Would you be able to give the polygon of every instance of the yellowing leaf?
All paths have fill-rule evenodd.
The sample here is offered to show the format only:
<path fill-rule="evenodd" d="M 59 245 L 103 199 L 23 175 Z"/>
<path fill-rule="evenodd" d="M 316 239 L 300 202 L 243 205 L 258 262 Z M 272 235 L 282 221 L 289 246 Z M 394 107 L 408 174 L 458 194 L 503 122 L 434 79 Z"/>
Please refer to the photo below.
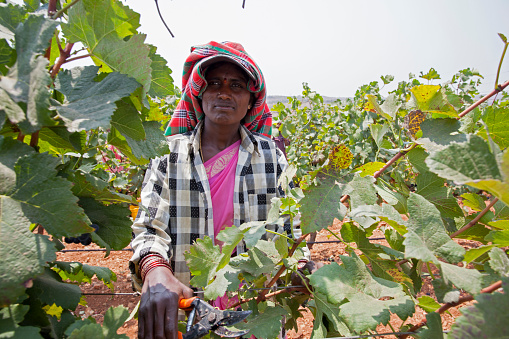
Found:
<path fill-rule="evenodd" d="M 54 303 L 51 306 L 49 305 L 44 306 L 43 308 L 44 310 L 48 315 L 58 317 L 56 318 L 60 320 L 60 319 L 63 309 L 62 307 L 58 306 Z"/>

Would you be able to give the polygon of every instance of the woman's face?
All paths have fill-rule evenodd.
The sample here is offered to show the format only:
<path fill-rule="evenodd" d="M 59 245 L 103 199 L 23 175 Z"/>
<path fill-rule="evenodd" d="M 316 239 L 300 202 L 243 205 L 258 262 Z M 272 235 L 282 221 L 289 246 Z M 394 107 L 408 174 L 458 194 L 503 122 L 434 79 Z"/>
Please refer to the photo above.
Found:
<path fill-rule="evenodd" d="M 213 67 L 208 70 L 206 75 L 207 87 L 202 96 L 202 106 L 206 120 L 219 125 L 233 125 L 238 126 L 248 111 L 248 107 L 251 103 L 251 95 L 247 88 L 248 77 L 237 65 L 227 62 L 221 62 L 210 67 Z"/>

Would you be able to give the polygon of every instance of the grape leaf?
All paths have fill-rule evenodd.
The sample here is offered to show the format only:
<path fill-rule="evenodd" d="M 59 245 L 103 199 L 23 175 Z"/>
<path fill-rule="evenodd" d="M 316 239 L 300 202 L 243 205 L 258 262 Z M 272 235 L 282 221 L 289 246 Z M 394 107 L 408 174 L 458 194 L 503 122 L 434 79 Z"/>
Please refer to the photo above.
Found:
<path fill-rule="evenodd" d="M 85 145 L 87 136 L 85 132 L 77 133 L 70 133 L 65 126 L 51 126 L 53 127 L 43 128 L 39 133 L 39 141 L 44 141 L 48 143 L 55 148 L 64 150 L 66 152 L 81 152 Z"/>
<path fill-rule="evenodd" d="M 436 255 L 445 259 L 449 262 L 455 263 L 461 260 L 465 252 L 464 248 L 453 241 L 449 236 L 446 231 L 439 212 L 435 206 L 421 196 L 415 193 L 411 193 L 408 200 L 408 205 L 410 216 L 408 228 L 408 233 L 405 234 L 405 258 L 414 258 L 422 260 L 426 262 L 440 263 L 437 258 Z"/>
<path fill-rule="evenodd" d="M 480 292 L 481 288 L 482 280 L 482 274 L 478 271 L 474 269 L 469 269 L 462 267 L 441 262 L 440 266 L 442 271 L 443 277 L 442 277 L 446 282 L 450 281 L 458 288 L 466 291 L 472 294 L 476 294 Z"/>
<path fill-rule="evenodd" d="M 72 42 L 82 42 L 88 49 L 96 65 L 102 67 L 105 72 L 110 70 L 125 74 L 135 79 L 143 86 L 145 92 L 149 91 L 151 79 L 151 65 L 152 61 L 149 56 L 150 48 L 144 42 L 146 36 L 142 34 L 136 34 L 136 30 L 139 26 L 139 14 L 133 11 L 119 1 L 106 1 L 84 0 L 74 5 L 68 12 L 68 24 L 62 24 L 62 30 L 65 36 Z"/>
<path fill-rule="evenodd" d="M 502 250 L 496 247 L 491 250 L 489 254 L 490 258 L 490 267 L 496 272 L 500 275 L 505 277 L 509 277 L 509 260 L 506 253 Z"/>
<path fill-rule="evenodd" d="M 248 334 L 257 338 L 277 338 L 281 330 L 282 322 L 282 317 L 288 315 L 285 309 L 277 305 L 271 304 L 265 308 L 265 310 L 257 315 L 251 314 L 246 320 L 246 322 L 241 322 L 235 325 L 233 329 L 240 330 L 244 330 L 248 329 L 250 330 Z"/>
<path fill-rule="evenodd" d="M 75 309 L 80 301 L 81 295 L 80 287 L 76 285 L 62 282 L 59 275 L 55 272 L 48 268 L 46 268 L 44 273 L 34 279 L 32 289 L 28 292 L 32 297 L 36 297 L 46 304 L 51 305 L 54 303 L 58 306 L 67 309 Z"/>
<path fill-rule="evenodd" d="M 422 296 L 418 298 L 418 303 L 417 305 L 421 308 L 427 313 L 434 312 L 439 309 L 442 306 L 431 297 L 426 295 Z"/>
<path fill-rule="evenodd" d="M 161 156 L 167 152 L 168 148 L 166 140 L 163 132 L 160 128 L 160 124 L 155 121 L 148 121 L 143 123 L 143 125 L 146 135 L 144 139 L 136 140 L 133 139 L 128 136 L 124 136 L 130 148 L 134 157 L 137 159 L 149 159 Z M 125 154 L 122 148 L 119 149 Z"/>
<path fill-rule="evenodd" d="M 465 134 L 457 133 L 461 127 L 461 123 L 456 119 L 430 119 L 424 121 L 420 127 L 424 135 L 415 142 L 421 144 L 429 151 L 437 151 L 444 148 L 454 142 L 459 143 L 464 142 L 468 139 Z"/>
<path fill-rule="evenodd" d="M 500 169 L 496 158 L 491 152 L 488 145 L 481 137 L 469 135 L 467 143 L 452 143 L 447 147 L 440 151 L 434 153 L 426 159 L 426 162 L 432 172 L 436 173 L 445 179 L 452 180 L 457 184 L 466 184 L 482 190 L 488 191 L 497 197 L 508 206 L 509 204 L 509 183 L 506 181 L 509 176 L 509 150 L 505 151 L 502 157 L 502 163 Z M 501 169 L 503 173 L 503 178 L 499 170 Z"/>
<path fill-rule="evenodd" d="M 9 40 L 14 39 L 16 29 L 21 22 L 25 19 L 26 11 L 23 7 L 13 3 L 9 3 L 4 6 L 0 6 L 0 39 L 5 39 Z"/>
<path fill-rule="evenodd" d="M 366 217 L 379 218 L 387 223 L 398 231 L 403 236 L 407 231 L 407 222 L 403 220 L 401 216 L 391 205 L 387 204 L 383 204 L 381 205 L 361 206 L 349 212 L 348 216 L 354 220 L 359 217 Z"/>
<path fill-rule="evenodd" d="M 162 57 L 158 54 L 156 54 L 156 47 L 149 44 L 150 48 L 150 52 L 149 56 L 152 62 L 150 66 L 152 70 L 151 77 L 151 82 L 150 89 L 148 93 L 150 96 L 155 97 L 163 98 L 174 94 L 174 87 L 173 80 L 171 76 L 172 71 L 167 65 L 167 61 Z"/>
<path fill-rule="evenodd" d="M 362 205 L 373 205 L 377 203 L 378 198 L 374 183 L 375 179 L 370 176 L 362 177 L 359 175 L 355 175 L 351 181 L 348 184 L 349 190 L 344 193 L 350 195 L 350 205 L 352 209 Z"/>
<path fill-rule="evenodd" d="M 433 280 L 432 279 L 432 283 L 437 301 L 441 303 L 453 303 L 458 302 L 460 295 L 460 291 L 455 288 L 450 281 L 446 282 L 442 278 L 437 278 Z"/>
<path fill-rule="evenodd" d="M 126 247 L 129 243 L 131 239 L 131 228 L 132 222 L 129 217 L 130 213 L 129 209 L 125 206 L 114 204 L 106 206 L 91 198 L 80 198 L 79 204 L 85 211 L 91 222 L 96 224 L 100 227 L 95 233 L 100 237 L 112 248 L 116 250 L 120 250 Z"/>
<path fill-rule="evenodd" d="M 458 117 L 458 114 L 453 106 L 448 102 L 446 92 L 445 94 L 445 89 L 438 85 L 419 85 L 411 88 L 410 91 L 412 93 L 411 98 L 407 105 L 410 108 L 418 109 L 425 112 L 437 113 L 451 117 Z"/>
<path fill-rule="evenodd" d="M 379 171 L 385 164 L 381 162 L 369 162 L 355 169 L 356 172 L 360 172 L 360 176 L 363 177 L 367 175 L 369 175 L 373 176 L 375 172 Z"/>
<path fill-rule="evenodd" d="M 321 184 L 311 187 L 305 192 L 305 196 L 300 202 L 301 206 L 301 229 L 303 234 L 306 234 L 318 231 L 332 224 L 334 218 L 341 220 L 345 217 L 347 210 L 345 206 L 339 201 L 347 188 L 345 180 L 338 178 L 335 172 L 330 172 L 322 171 L 316 175 Z"/>
<path fill-rule="evenodd" d="M 483 119 L 487 126 L 489 134 L 493 141 L 497 143 L 501 149 L 507 148 L 509 145 L 509 107 L 500 107 L 494 108 L 490 106 L 486 108 L 485 115 Z M 477 133 L 486 140 L 488 140 L 487 130 L 482 129 Z"/>
<path fill-rule="evenodd" d="M 419 334 L 419 338 L 426 339 L 442 339 L 444 338 L 443 334 L 442 323 L 440 314 L 433 312 L 426 314 L 427 324 L 427 328 L 422 330 L 418 332 Z"/>
<path fill-rule="evenodd" d="M 3 75 L 7 74 L 8 69 L 14 64 L 15 60 L 15 50 L 9 46 L 9 45 L 5 39 L 0 39 L 0 71 L 1 71 Z"/>
<path fill-rule="evenodd" d="M 501 247 L 509 246 L 509 230 L 502 230 L 498 231 L 490 231 L 488 235 L 485 238 L 485 240 L 492 242 L 492 243 Z"/>
<path fill-rule="evenodd" d="M 55 168 L 59 163 L 58 159 L 46 154 L 32 154 L 23 156 L 25 146 L 19 147 L 20 142 L 6 140 L 0 147 L 0 151 L 10 148 L 11 154 L 16 154 L 19 159 L 13 168 L 4 167 L 0 176 L 11 180 L 0 184 L 0 198 L 3 204 L 8 200 L 12 201 L 10 210 L 1 210 L 5 218 L 9 214 L 25 220 L 40 224 L 54 236 L 72 236 L 84 233 L 88 230 L 88 219 L 81 208 L 76 204 L 77 199 L 71 192 L 71 182 L 57 176 Z M 1 165 L 11 166 L 13 162 L 7 163 L 3 162 L 5 155 L 0 158 Z M 15 179 L 11 178 L 13 169 L 15 174 Z M 13 188 L 12 179 L 16 183 Z"/>
<path fill-rule="evenodd" d="M 451 338 L 471 339 L 486 338 L 507 338 L 509 335 L 509 328 L 507 325 L 509 321 L 509 314 L 508 310 L 509 300 L 509 280 L 503 278 L 502 287 L 505 293 L 499 293 L 495 292 L 490 294 L 487 293 L 479 295 L 475 298 L 477 302 L 473 306 L 462 308 L 461 311 L 463 315 L 458 317 L 449 334 Z"/>
<path fill-rule="evenodd" d="M 94 129 L 100 127 L 107 129 L 110 127 L 111 118 L 116 108 L 115 102 L 122 98 L 130 95 L 139 85 L 136 81 L 123 74 L 117 73 L 109 73 L 99 82 L 95 81 L 99 67 L 95 66 L 87 66 L 85 67 L 76 67 L 69 70 L 62 70 L 59 74 L 55 83 L 55 88 L 66 96 L 66 101 L 61 105 L 57 105 L 56 109 L 59 115 L 62 119 L 70 132 Z"/>
<path fill-rule="evenodd" d="M 206 300 L 212 300 L 218 297 L 222 296 L 228 291 L 237 291 L 241 282 L 238 277 L 239 270 L 227 264 L 226 266 L 218 270 L 215 276 L 214 281 L 205 287 L 205 291 L 204 296 Z"/>
<path fill-rule="evenodd" d="M 196 287 L 204 287 L 208 285 L 214 277 L 222 256 L 218 245 L 214 245 L 212 240 L 209 236 L 202 239 L 197 239 L 194 245 L 190 247 L 189 251 L 185 253 L 186 261 L 192 275 L 191 284 Z"/>
<path fill-rule="evenodd" d="M 91 282 L 91 278 L 95 275 L 98 279 L 106 283 L 111 283 L 112 281 L 116 281 L 116 274 L 108 268 L 104 267 L 92 266 L 84 264 L 77 262 L 60 262 L 58 261 L 54 263 L 57 270 L 59 274 L 63 280 L 69 279 L 73 281 L 80 282 Z"/>
<path fill-rule="evenodd" d="M 372 109 L 368 109 L 371 111 L 373 111 L 379 115 L 392 122 L 394 117 L 386 113 L 380 106 L 377 101 L 377 100 L 376 96 L 369 94 L 365 97 L 367 97 L 368 101 L 371 105 Z"/>
<path fill-rule="evenodd" d="M 73 183 L 72 191 L 76 197 L 77 196 L 81 198 L 95 198 L 97 201 L 113 203 L 120 203 L 124 202 L 129 203 L 136 203 L 134 196 L 125 195 L 109 189 L 107 182 L 93 175 L 77 170 L 72 173 L 67 179 Z"/>
<path fill-rule="evenodd" d="M 121 305 L 114 308 L 110 307 L 104 314 L 104 319 L 102 329 L 105 339 L 114 338 L 124 338 L 129 339 L 125 334 L 118 334 L 117 331 L 124 323 L 129 316 L 129 310 Z"/>
<path fill-rule="evenodd" d="M 124 99 L 116 102 L 117 107 L 111 119 L 111 126 L 115 128 L 123 135 L 131 138 L 135 140 L 140 140 L 146 137 L 141 117 L 136 108 L 129 99 Z"/>
<path fill-rule="evenodd" d="M 0 78 L 0 109 L 5 110 L 10 121 L 16 124 L 26 134 L 30 134 L 38 130 L 44 125 L 54 125 L 50 117 L 49 104 L 50 93 L 48 89 L 51 83 L 51 79 L 47 71 L 48 60 L 42 55 L 47 47 L 57 25 L 55 21 L 46 19 L 42 16 L 30 15 L 25 22 L 17 27 L 15 36 L 18 59 L 5 77 Z"/>
<path fill-rule="evenodd" d="M 485 200 L 478 195 L 479 194 L 469 193 L 465 193 L 460 196 L 463 198 L 463 205 L 469 207 L 475 211 L 480 211 L 486 208 Z"/>
<path fill-rule="evenodd" d="M 490 251 L 494 246 L 495 245 L 488 245 L 484 246 L 481 246 L 477 248 L 470 248 L 465 254 L 463 261 L 467 263 L 467 264 L 473 261 L 478 258 L 482 255 Z"/>
<path fill-rule="evenodd" d="M 416 193 L 422 196 L 427 200 L 434 204 L 440 212 L 443 218 L 453 218 L 463 216 L 463 213 L 451 191 L 445 185 L 445 180 L 433 173 L 429 172 L 424 172 L 419 174 L 416 179 L 417 188 Z"/>
<path fill-rule="evenodd" d="M 279 261 L 280 257 L 279 253 L 275 247 L 274 243 L 267 241 L 261 240 L 255 245 L 257 246 L 252 248 L 247 252 L 248 256 L 248 260 L 244 260 L 234 266 L 256 277 L 262 274 L 268 273 L 274 270 L 275 264 Z"/>
<path fill-rule="evenodd" d="M 329 302 L 337 305 L 341 304 L 340 316 L 352 330 L 359 332 L 375 328 L 379 323 L 387 324 L 390 319 L 390 312 L 396 313 L 403 320 L 415 312 L 414 304 L 403 290 L 400 284 L 373 276 L 362 261 L 353 252 L 352 257 L 340 256 L 343 265 L 340 266 L 336 263 L 324 266 L 309 276 L 310 282 L 316 291 L 327 296 Z M 379 300 L 383 298 L 389 300 Z M 369 303 L 370 307 L 366 307 Z"/>
<path fill-rule="evenodd" d="M 323 313 L 332 324 L 335 330 L 342 335 L 349 335 L 351 334 L 350 330 L 343 320 L 340 315 L 340 310 L 339 306 L 329 303 L 326 296 L 320 293 L 314 292 L 313 297 L 314 303 L 317 310 L 317 317 L 315 318 L 315 322 L 317 321 L 322 322 L 322 318 L 318 318 L 318 312 Z"/>

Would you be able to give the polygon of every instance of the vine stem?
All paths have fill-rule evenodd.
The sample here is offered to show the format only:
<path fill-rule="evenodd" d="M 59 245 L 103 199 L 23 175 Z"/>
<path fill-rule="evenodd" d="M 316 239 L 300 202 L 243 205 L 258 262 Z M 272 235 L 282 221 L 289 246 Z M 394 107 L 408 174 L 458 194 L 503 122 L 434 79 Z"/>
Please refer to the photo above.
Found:
<path fill-rule="evenodd" d="M 258 303 L 268 297 L 274 295 L 273 293 L 263 294 L 270 289 L 276 282 L 282 274 L 287 268 L 283 265 L 276 274 L 267 285 L 265 289 L 261 290 L 256 298 L 257 302 Z M 291 257 L 299 245 L 305 238 L 307 235 L 306 233 L 296 240 L 292 247 L 289 251 L 288 256 Z M 233 308 L 250 301 L 254 299 L 254 298 L 247 299 L 241 300 L 230 307 Z M 276 292 L 283 293 L 278 291 Z M 283 291 L 285 290 L 280 290 Z"/>
<path fill-rule="evenodd" d="M 61 49 L 59 58 L 56 63 L 52 67 L 50 72 L 50 76 L 54 79 L 59 71 L 61 67 L 65 62 L 69 56 L 73 47 L 74 43 L 67 43 L 66 47 L 62 50 Z"/>
<path fill-rule="evenodd" d="M 418 145 L 415 142 L 413 145 L 406 149 L 399 152 L 382 167 L 379 171 L 375 172 L 374 177 L 375 178 L 377 178 L 389 167 L 402 157 L 404 156 L 410 151 Z"/>
<path fill-rule="evenodd" d="M 499 199 L 495 197 L 488 206 L 484 209 L 471 221 L 466 225 L 449 236 L 453 238 L 470 228 L 476 224 L 494 205 Z"/>
<path fill-rule="evenodd" d="M 74 0 L 68 5 L 64 7 L 53 15 L 51 18 L 54 20 L 58 18 L 64 14 L 67 10 L 81 0 Z"/>
<path fill-rule="evenodd" d="M 459 298 L 458 302 L 451 303 L 447 303 L 443 305 L 435 312 L 441 314 L 451 308 L 472 300 L 475 298 L 471 295 L 470 295 Z M 480 293 L 492 293 L 502 287 L 502 281 L 499 281 L 481 290 Z M 409 332 L 416 332 L 420 328 L 427 324 L 427 320 L 425 318 L 422 322 L 414 326 L 407 331 Z M 408 334 L 398 336 L 399 339 L 404 339 L 408 337 Z"/>
<path fill-rule="evenodd" d="M 501 69 L 502 64 L 505 56 L 505 54 L 509 45 L 509 41 L 508 43 L 506 39 L 503 39 L 504 43 L 504 48 L 498 67 L 497 72 L 497 76 L 495 82 L 495 89 L 497 88 L 499 77 Z"/>
<path fill-rule="evenodd" d="M 87 55 L 83 55 L 67 59 L 62 63 L 67 63 L 73 61 L 81 59 L 88 57 L 91 57 L 91 54 L 85 54 Z"/>
<path fill-rule="evenodd" d="M 473 110 L 482 103 L 489 99 L 489 98 L 505 89 L 509 84 L 509 80 L 504 83 L 505 84 L 499 85 L 493 90 L 485 96 L 472 105 L 460 114 L 459 113 L 459 118 L 463 117 L 464 116 Z"/>

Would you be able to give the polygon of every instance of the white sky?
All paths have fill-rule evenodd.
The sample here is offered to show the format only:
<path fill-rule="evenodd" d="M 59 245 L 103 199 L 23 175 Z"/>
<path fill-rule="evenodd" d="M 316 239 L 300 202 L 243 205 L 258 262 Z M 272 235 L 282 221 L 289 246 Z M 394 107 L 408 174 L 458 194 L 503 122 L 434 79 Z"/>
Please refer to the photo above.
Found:
<path fill-rule="evenodd" d="M 160 20 L 153 0 L 124 0 L 125 4 L 141 14 L 141 27 L 139 31 L 147 34 L 147 42 L 158 47 L 158 52 L 167 60 L 176 84 L 180 87 L 183 64 L 191 46 L 214 40 L 219 42 L 227 40 L 241 43 L 261 68 L 266 80 L 269 95 L 300 95 L 303 82 L 308 82 L 312 89 L 325 96 L 353 96 L 358 86 L 380 79 L 380 75 L 393 74 L 396 80 L 386 87 L 383 92 L 395 89 L 399 81 L 408 80 L 408 73 L 420 74 L 434 67 L 445 81 L 451 78 L 458 70 L 469 67 L 479 70 L 486 77 L 481 90 L 486 93 L 493 88 L 499 61 L 503 50 L 503 44 L 497 33 L 504 33 L 509 39 L 509 0 L 501 0 L 329 0 L 246 0 L 245 9 L 242 9 L 242 0 L 158 0 L 166 22 L 176 37 L 171 37 Z M 501 82 L 509 80 L 509 50 L 501 74 Z"/>

